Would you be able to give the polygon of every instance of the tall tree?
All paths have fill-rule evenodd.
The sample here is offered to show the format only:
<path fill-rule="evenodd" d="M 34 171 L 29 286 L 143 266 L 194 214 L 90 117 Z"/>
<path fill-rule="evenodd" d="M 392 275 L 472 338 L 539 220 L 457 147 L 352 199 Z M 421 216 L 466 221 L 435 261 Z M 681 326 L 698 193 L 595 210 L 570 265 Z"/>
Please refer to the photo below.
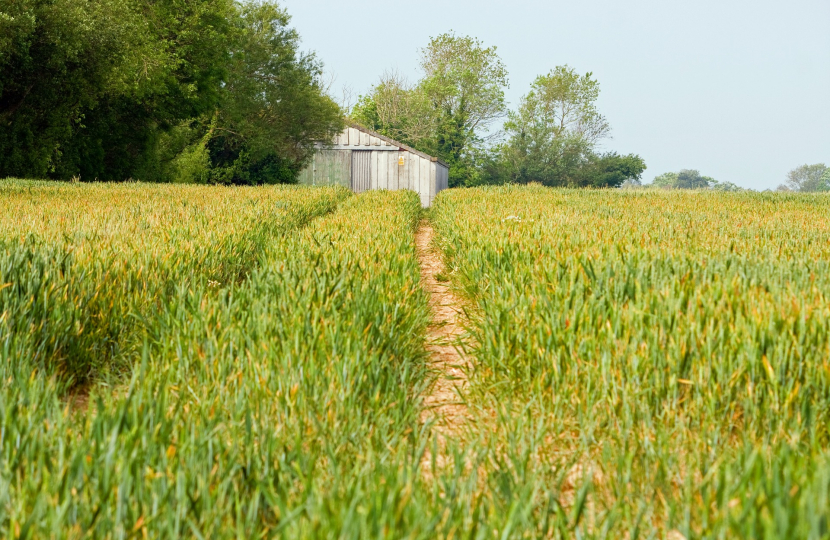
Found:
<path fill-rule="evenodd" d="M 497 53 L 496 47 L 484 47 L 480 41 L 472 37 L 444 34 L 432 39 L 427 47 L 422 50 L 421 64 L 425 77 L 420 86 L 424 94 L 438 112 L 436 153 L 450 164 L 450 185 L 470 185 L 476 183 L 476 172 L 473 164 L 474 150 L 482 141 L 492 124 L 506 115 L 504 91 L 508 84 L 507 70 Z"/>
<path fill-rule="evenodd" d="M 701 175 L 698 170 L 684 169 L 678 172 L 670 172 L 659 175 L 653 181 L 652 186 L 670 189 L 698 189 L 717 188 L 724 191 L 734 191 L 738 189 L 734 184 L 728 183 L 721 183 L 713 178 Z"/>
<path fill-rule="evenodd" d="M 620 187 L 626 182 L 639 183 L 646 168 L 646 164 L 640 156 L 632 154 L 626 155 L 620 155 L 614 152 L 610 152 L 602 155 L 590 154 L 585 163 L 572 174 L 572 185 L 582 187 L 593 187 L 597 188 L 610 187 Z"/>
<path fill-rule="evenodd" d="M 786 188 L 792 191 L 805 192 L 817 192 L 830 191 L 830 177 L 828 177 L 828 167 L 822 163 L 810 165 L 803 165 L 792 170 L 787 175 L 786 184 Z"/>
<path fill-rule="evenodd" d="M 145 77 L 141 60 L 150 57 L 152 50 L 144 37 L 148 29 L 147 22 L 136 14 L 128 0 L 102 0 L 94 2 L 83 0 L 1 0 L 0 5 L 0 175 L 25 175 L 44 176 L 58 166 L 67 141 L 85 120 L 85 113 L 96 106 L 105 95 L 127 91 Z"/>
<path fill-rule="evenodd" d="M 74 174 L 87 179 L 121 180 L 132 177 L 148 180 L 166 180 L 158 146 L 166 133 L 175 126 L 209 114 L 216 108 L 227 74 L 231 45 L 236 38 L 238 6 L 233 0 L 155 0 L 142 4 L 137 2 L 132 5 L 147 28 L 145 39 L 149 50 L 141 52 L 139 71 L 143 74 L 139 82 L 123 92 L 110 92 L 95 106 L 84 112 L 84 122 L 67 143 L 62 162 L 56 170 L 57 176 L 65 178 Z"/>
<path fill-rule="evenodd" d="M 504 91 L 507 86 L 507 71 L 495 47 L 485 47 L 478 39 L 449 33 L 433 38 L 421 52 L 421 68 L 424 76 L 413 86 L 394 74 L 384 76 L 368 96 L 364 96 L 352 112 L 353 119 L 371 128 L 445 160 L 450 166 L 450 187 L 475 184 L 479 181 L 476 161 L 489 130 L 494 123 L 506 115 Z"/>
<path fill-rule="evenodd" d="M 489 180 L 495 182 L 538 182 L 552 186 L 584 186 L 601 187 L 618 186 L 628 179 L 639 180 L 646 166 L 643 160 L 637 155 L 621 156 L 615 153 L 600 155 L 596 153 L 597 143 L 610 135 L 610 127 L 606 119 L 598 112 L 596 104 L 599 94 L 599 84 L 589 72 L 583 76 L 567 66 L 559 66 L 546 75 L 540 76 L 534 81 L 528 94 L 523 97 L 517 111 L 511 112 L 505 125 L 508 140 L 498 148 L 498 166 L 489 168 Z"/>
<path fill-rule="evenodd" d="M 653 186 L 658 187 L 669 189 L 676 189 L 677 185 L 678 173 L 674 172 L 669 172 L 661 174 L 655 177 L 652 183 Z"/>
<path fill-rule="evenodd" d="M 426 95 L 417 85 L 414 85 L 396 71 L 386 71 L 382 76 L 369 95 L 361 96 L 351 113 L 352 119 L 363 125 L 394 139 L 424 151 L 434 151 L 439 115 Z"/>
<path fill-rule="evenodd" d="M 518 113 L 511 116 L 511 129 L 519 130 L 533 124 L 545 136 L 578 138 L 592 145 L 610 135 L 610 126 L 604 116 L 599 114 L 596 105 L 600 90 L 598 81 L 592 77 L 592 72 L 581 76 L 573 69 L 567 66 L 559 66 L 546 75 L 540 76 L 532 83 L 530 92 L 523 98 Z"/>
<path fill-rule="evenodd" d="M 309 156 L 315 140 L 328 140 L 342 125 L 341 112 L 320 88 L 320 65 L 313 55 L 300 53 L 297 33 L 288 27 L 289 17 L 276 4 L 221 0 L 0 0 L 0 176 L 6 175 L 115 180 L 124 179 L 245 182 L 290 181 Z"/>
<path fill-rule="evenodd" d="M 679 189 L 705 189 L 716 183 L 712 178 L 703 176 L 696 170 L 682 169 L 677 175 L 677 182 L 676 187 Z"/>
<path fill-rule="evenodd" d="M 227 183 L 268 183 L 291 182 L 313 154 L 315 142 L 331 140 L 345 126 L 340 108 L 325 94 L 321 85 L 322 65 L 313 54 L 300 52 L 298 32 L 288 26 L 290 19 L 286 11 L 273 4 L 242 4 L 237 42 L 232 46 L 227 81 L 223 88 L 215 122 L 210 128 L 210 137 L 205 143 L 210 155 L 211 179 Z"/>

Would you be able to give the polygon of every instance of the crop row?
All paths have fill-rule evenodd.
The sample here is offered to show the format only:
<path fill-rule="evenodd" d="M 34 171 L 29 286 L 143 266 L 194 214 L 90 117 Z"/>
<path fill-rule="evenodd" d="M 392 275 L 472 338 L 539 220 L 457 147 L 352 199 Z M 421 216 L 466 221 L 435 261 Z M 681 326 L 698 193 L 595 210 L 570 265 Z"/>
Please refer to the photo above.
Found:
<path fill-rule="evenodd" d="M 304 190 L 288 188 L 246 189 L 220 189 L 201 187 L 153 187 L 139 184 L 124 186 L 101 185 L 81 186 L 11 182 L 0 184 L 4 208 L 0 225 L 0 341 L 9 336 L 10 356 L 39 368 L 77 387 L 130 368 L 151 318 L 177 290 L 220 286 L 239 281 L 256 266 L 263 246 L 320 215 L 331 212 L 346 195 L 345 190 Z"/>
<path fill-rule="evenodd" d="M 827 197 L 785 197 L 764 194 L 652 193 L 552 190 L 532 187 L 481 189 L 450 193 L 438 199 L 433 215 L 453 281 L 469 302 L 475 369 L 472 392 L 477 409 L 499 412 L 495 421 L 483 415 L 475 430 L 493 430 L 493 448 L 508 448 L 522 437 L 532 439 L 530 477 L 549 487 L 562 507 L 568 507 L 569 489 L 589 491 L 581 525 L 582 533 L 597 537 L 682 534 L 688 538 L 825 538 L 830 530 L 830 431 L 830 222 Z"/>
<path fill-rule="evenodd" d="M 359 538 L 362 527 L 385 528 L 378 515 L 395 522 L 402 489 L 395 487 L 391 500 L 375 499 L 374 487 L 402 472 L 411 487 L 416 470 L 397 467 L 398 459 L 417 464 L 417 393 L 424 383 L 423 332 L 427 317 L 426 299 L 420 287 L 411 234 L 421 212 L 417 196 L 411 193 L 369 195 L 341 202 L 339 211 L 318 218 L 299 231 L 271 226 L 261 239 L 258 264 L 248 269 L 246 280 L 215 286 L 209 278 L 191 279 L 154 297 L 154 309 L 142 311 L 142 338 L 126 378 L 92 386 L 88 409 L 74 407 L 64 399 L 60 380 L 38 368 L 37 341 L 12 326 L 15 316 L 33 311 L 17 280 L 0 299 L 4 320 L 0 365 L 4 385 L 0 398 L 0 530 L 8 537 L 248 537 L 292 532 L 293 536 L 317 537 L 317 531 L 350 530 Z M 336 193 L 309 189 L 275 195 L 305 216 L 317 207 L 328 208 Z M 237 200 L 228 214 L 217 213 L 217 227 L 244 214 L 245 204 Z M 158 239 L 153 253 L 171 253 L 176 247 Z M 355 505 L 380 504 L 371 516 Z M 76 295 L 79 279 L 60 286 Z M 16 238 L 6 254 L 28 247 Z M 119 296 L 124 292 L 104 287 L 98 293 Z M 252 216 L 274 222 L 274 216 L 253 212 Z M 62 337 L 63 327 L 53 326 L 50 332 Z M 131 311 L 111 314 L 125 318 L 137 312 Z M 51 279 L 65 279 L 66 270 Z"/>
<path fill-rule="evenodd" d="M 411 235 L 422 215 L 417 195 L 407 192 L 370 192 L 354 198 L 344 191 L 307 188 L 224 189 L 165 186 L 80 186 L 15 182 L 0 184 L 9 212 L 0 217 L 0 535 L 12 537 L 373 538 L 826 538 L 830 521 L 830 410 L 830 313 L 828 309 L 830 234 L 826 197 L 746 194 L 588 192 L 514 187 L 443 192 L 431 213 L 452 282 L 465 299 L 470 331 L 471 389 L 465 396 L 469 418 L 440 449 L 430 427 L 419 420 L 431 377 L 423 345 L 429 314 Z M 424 463 L 427 448 L 443 459 Z"/>

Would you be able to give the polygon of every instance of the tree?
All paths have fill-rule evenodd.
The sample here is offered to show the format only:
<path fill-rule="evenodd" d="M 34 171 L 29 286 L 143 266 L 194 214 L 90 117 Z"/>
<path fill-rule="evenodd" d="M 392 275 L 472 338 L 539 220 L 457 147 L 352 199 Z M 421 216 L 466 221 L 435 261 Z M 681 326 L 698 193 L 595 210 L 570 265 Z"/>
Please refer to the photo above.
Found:
<path fill-rule="evenodd" d="M 618 188 L 625 189 L 642 189 L 643 187 L 641 180 L 635 179 L 628 179 L 621 184 Z"/>
<path fill-rule="evenodd" d="M 411 84 L 397 72 L 389 71 L 384 73 L 379 82 L 373 89 L 370 95 L 360 97 L 351 114 L 352 119 L 361 124 L 387 136 L 424 151 L 434 151 L 438 128 L 438 111 L 433 106 L 424 92 L 417 86 Z"/>
<path fill-rule="evenodd" d="M 494 122 L 504 117 L 506 113 L 504 90 L 508 84 L 506 68 L 498 55 L 495 47 L 486 48 L 479 40 L 466 36 L 456 36 L 452 34 L 443 34 L 431 40 L 428 46 L 422 50 L 421 64 L 425 77 L 420 86 L 424 94 L 438 113 L 437 151 L 452 161 L 461 161 L 468 146 L 478 143 L 483 135 Z"/>
<path fill-rule="evenodd" d="M 696 170 L 682 169 L 677 175 L 677 180 L 676 187 L 679 189 L 705 189 L 718 182 L 710 177 L 703 176 Z"/>
<path fill-rule="evenodd" d="M 141 4 L 136 2 L 131 6 L 146 28 L 143 38 L 146 45 L 139 59 L 140 80 L 123 91 L 108 92 L 93 106 L 83 112 L 83 121 L 64 144 L 63 156 L 52 175 L 61 179 L 77 175 L 83 179 L 120 180 L 135 178 L 152 181 L 169 181 L 167 153 L 183 150 L 163 147 L 171 130 L 184 123 L 188 124 L 212 114 L 220 99 L 227 76 L 231 45 L 237 37 L 238 4 L 231 0 L 158 0 Z"/>
<path fill-rule="evenodd" d="M 386 74 L 367 96 L 362 97 L 351 114 L 352 118 L 372 129 L 445 160 L 450 166 L 449 186 L 473 185 L 479 181 L 477 165 L 488 129 L 506 114 L 504 91 L 507 85 L 507 70 L 498 55 L 495 47 L 485 47 L 478 39 L 449 33 L 433 38 L 421 52 L 421 68 L 424 76 L 413 86 L 395 74 Z"/>
<path fill-rule="evenodd" d="M 4 0 L 0 5 L 0 129 L 0 176 L 44 176 L 55 168 L 60 161 L 66 142 L 85 120 L 85 112 L 96 106 L 105 95 L 127 91 L 145 78 L 140 68 L 142 58 L 150 58 L 152 50 L 143 39 L 148 25 L 134 11 L 127 0 L 104 0 L 93 2 L 82 0 Z"/>
<path fill-rule="evenodd" d="M 511 127 L 520 129 L 534 123 L 540 133 L 556 137 L 570 137 L 582 139 L 593 145 L 610 135 L 610 127 L 606 119 L 597 111 L 596 104 L 599 94 L 599 85 L 590 72 L 581 76 L 573 69 L 566 66 L 559 66 L 546 75 L 540 76 L 532 83 L 530 92 L 523 98 L 518 114 L 511 117 Z"/>
<path fill-rule="evenodd" d="M 215 121 L 209 128 L 210 136 L 205 143 L 210 153 L 211 179 L 225 183 L 275 183 L 292 182 L 314 153 L 314 142 L 330 140 L 345 127 L 340 109 L 324 92 L 320 82 L 323 67 L 313 54 L 304 54 L 299 51 L 299 37 L 296 31 L 288 27 L 290 19 L 285 11 L 267 4 L 244 4 L 241 9 L 237 39 L 232 48 L 227 80 L 223 87 Z"/>
<path fill-rule="evenodd" d="M 596 103 L 599 93 L 599 85 L 590 72 L 582 76 L 567 66 L 561 66 L 535 80 L 528 94 L 523 97 L 517 111 L 510 113 L 504 127 L 509 139 L 497 149 L 502 163 L 500 167 L 490 167 L 489 171 L 497 171 L 498 175 L 490 174 L 489 179 L 494 182 L 515 182 L 519 183 L 538 182 L 551 186 L 620 186 L 627 178 L 639 178 L 645 168 L 643 160 L 636 155 L 620 156 L 614 153 L 599 156 L 595 151 L 598 142 L 610 135 L 610 127 L 607 121 L 597 110 Z"/>
<path fill-rule="evenodd" d="M 707 189 L 715 186 L 720 183 L 711 177 L 702 176 L 699 171 L 695 170 L 684 169 L 676 173 L 672 172 L 662 174 L 654 178 L 652 185 L 656 187 L 660 187 L 670 189 Z"/>
<path fill-rule="evenodd" d="M 828 167 L 822 163 L 811 165 L 803 165 L 792 170 L 787 175 L 786 186 L 790 191 L 805 192 L 811 192 L 830 191 L 830 176 Z"/>
<path fill-rule="evenodd" d="M 41 176 L 109 180 L 125 179 L 242 182 L 291 181 L 309 156 L 315 141 L 328 140 L 342 127 L 341 111 L 324 93 L 319 81 L 321 66 L 314 56 L 299 54 L 299 37 L 288 26 L 289 16 L 274 4 L 247 3 L 225 0 L 0 0 L 0 176 Z"/>
<path fill-rule="evenodd" d="M 677 188 L 678 173 L 672 172 L 668 172 L 662 174 L 655 177 L 652 183 L 653 186 L 658 187 L 664 188 L 668 189 Z"/>
<path fill-rule="evenodd" d="M 488 183 L 523 183 L 538 182 L 548 186 L 565 186 L 574 184 L 573 176 L 588 160 L 592 151 L 591 145 L 586 141 L 578 137 L 553 137 L 540 132 L 535 124 L 528 129 L 513 134 L 507 143 L 497 148 L 497 159 L 500 163 L 500 177 L 488 177 Z M 512 129 L 509 124 L 506 129 Z"/>
<path fill-rule="evenodd" d="M 88 179 L 121 180 L 153 168 L 155 145 L 159 134 L 179 122 L 203 114 L 215 106 L 226 68 L 232 21 L 237 9 L 232 0 L 173 0 L 140 2 L 136 0 L 26 0 L 4 3 L 5 23 L 30 20 L 11 42 L 0 60 L 0 122 L 7 125 L 0 132 L 0 174 L 67 178 L 78 174 Z"/>
<path fill-rule="evenodd" d="M 646 167 L 644 160 L 635 154 L 622 155 L 612 152 L 601 155 L 591 154 L 586 163 L 573 174 L 573 185 L 580 187 L 593 187 L 597 188 L 610 187 L 619 187 L 626 182 L 639 184 Z"/>
<path fill-rule="evenodd" d="M 731 182 L 720 182 L 713 180 L 711 181 L 714 182 L 710 185 L 710 189 L 717 191 L 731 192 L 735 192 L 750 191 L 745 188 L 743 188 Z"/>

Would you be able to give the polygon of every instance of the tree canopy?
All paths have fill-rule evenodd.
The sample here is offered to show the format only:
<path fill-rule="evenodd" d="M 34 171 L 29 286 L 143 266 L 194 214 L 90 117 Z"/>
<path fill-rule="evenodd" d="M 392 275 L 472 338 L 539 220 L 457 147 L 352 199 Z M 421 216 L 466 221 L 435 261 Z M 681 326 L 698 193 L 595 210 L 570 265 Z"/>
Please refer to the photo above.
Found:
<path fill-rule="evenodd" d="M 314 55 L 300 51 L 300 41 L 287 13 L 275 3 L 237 0 L 0 0 L 0 176 L 191 182 L 236 183 L 292 182 L 309 160 L 317 142 L 329 142 L 344 126 L 343 111 L 329 98 L 321 83 L 322 65 Z M 613 187 L 639 182 L 646 167 L 642 157 L 601 150 L 600 145 L 610 137 L 610 124 L 597 108 L 600 86 L 592 73 L 581 74 L 568 66 L 559 66 L 536 78 L 514 111 L 509 111 L 505 96 L 509 74 L 496 49 L 468 36 L 446 33 L 433 38 L 420 52 L 420 77 L 411 83 L 395 72 L 387 72 L 349 113 L 354 121 L 448 162 L 451 187 L 493 183 L 541 183 L 551 186 Z M 692 187 L 700 180 L 680 172 L 673 182 Z"/>
<path fill-rule="evenodd" d="M 122 0 L 107 0 L 91 3 L 81 0 L 4 0 L 0 5 L 0 131 L 0 175 L 43 175 L 59 166 L 71 135 L 81 128 L 89 111 L 108 95 L 135 95 L 141 87 L 161 70 L 162 56 L 148 46 L 146 36 L 151 27 Z"/>
<path fill-rule="evenodd" d="M 488 183 L 517 183 L 538 182 L 552 186 L 617 187 L 627 180 L 639 180 L 646 167 L 640 156 L 597 152 L 599 142 L 610 136 L 610 125 L 596 107 L 600 86 L 590 73 L 581 75 L 568 66 L 561 66 L 537 78 L 515 111 L 508 111 L 503 92 L 508 85 L 507 71 L 494 47 L 486 47 L 474 38 L 445 34 L 432 39 L 421 52 L 422 78 L 412 85 L 395 72 L 386 73 L 368 95 L 362 97 L 351 113 L 354 120 L 388 136 L 443 159 L 450 164 L 450 187 Z M 494 129 L 502 118 L 506 120 L 501 131 Z"/>
<path fill-rule="evenodd" d="M 787 191 L 806 192 L 823 192 L 830 191 L 830 169 L 822 162 L 817 164 L 800 166 L 790 171 L 787 175 L 786 184 L 779 186 L 779 190 Z"/>
<path fill-rule="evenodd" d="M 678 172 L 669 172 L 656 176 L 652 184 L 656 187 L 679 189 L 706 189 L 719 183 L 713 178 L 701 175 L 698 170 L 688 169 L 684 169 Z"/>
<path fill-rule="evenodd" d="M 489 170 L 488 180 L 495 183 L 508 182 L 522 183 L 539 182 L 550 186 L 617 187 L 627 180 L 639 180 L 646 167 L 641 157 L 632 154 L 624 156 L 613 153 L 601 154 L 597 152 L 598 142 L 610 136 L 610 124 L 597 110 L 596 104 L 599 94 L 599 85 L 590 72 L 582 76 L 569 66 L 559 66 L 546 75 L 540 76 L 534 81 L 528 94 L 523 97 L 517 111 L 511 111 L 504 127 L 507 137 L 507 141 L 498 147 Z"/>
<path fill-rule="evenodd" d="M 649 186 L 658 188 L 669 189 L 704 190 L 707 189 L 718 191 L 729 191 L 734 192 L 745 191 L 747 190 L 731 182 L 719 181 L 711 177 L 702 175 L 698 170 L 688 169 L 684 169 L 678 172 L 669 172 L 658 175 Z"/>
<path fill-rule="evenodd" d="M 314 140 L 327 140 L 343 126 L 340 110 L 324 93 L 319 83 L 321 66 L 314 56 L 300 53 L 297 33 L 288 27 L 290 17 L 275 4 L 242 3 L 231 0 L 102 0 L 90 3 L 84 0 L 0 0 L 0 175 L 117 180 L 125 179 L 241 182 L 290 181 L 307 160 Z"/>
<path fill-rule="evenodd" d="M 522 99 L 518 113 L 511 114 L 510 121 L 507 126 L 508 131 L 516 133 L 533 126 L 548 136 L 577 138 L 594 144 L 610 135 L 610 126 L 607 121 L 597 110 L 596 103 L 600 92 L 599 83 L 592 76 L 592 72 L 581 76 L 573 69 L 566 66 L 558 66 L 548 74 L 540 76 L 532 83 L 530 92 Z"/>
<path fill-rule="evenodd" d="M 353 119 L 370 128 L 442 159 L 450 165 L 450 187 L 478 184 L 478 170 L 475 164 L 490 127 L 507 114 L 504 91 L 508 84 L 507 71 L 495 47 L 486 47 L 475 38 L 447 33 L 434 38 L 421 52 L 420 64 L 422 71 L 422 78 L 413 85 L 394 73 L 386 73 L 368 95 L 362 97 L 351 113 Z"/>
<path fill-rule="evenodd" d="M 664 173 L 654 178 L 652 184 L 656 187 L 675 189 L 705 189 L 717 184 L 717 180 L 708 176 L 701 175 L 700 172 L 694 169 L 683 169 L 679 172 L 672 172 Z"/>

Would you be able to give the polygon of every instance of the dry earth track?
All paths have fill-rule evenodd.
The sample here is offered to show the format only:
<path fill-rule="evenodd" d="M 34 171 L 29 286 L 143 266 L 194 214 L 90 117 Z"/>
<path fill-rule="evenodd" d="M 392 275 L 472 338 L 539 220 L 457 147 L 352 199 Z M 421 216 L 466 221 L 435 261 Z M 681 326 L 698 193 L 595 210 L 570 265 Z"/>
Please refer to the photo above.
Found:
<path fill-rule="evenodd" d="M 438 276 L 444 269 L 441 256 L 433 250 L 431 243 L 434 236 L 433 228 L 424 220 L 416 232 L 415 240 L 422 276 L 422 285 L 430 297 L 429 303 L 432 311 L 432 322 L 428 331 L 427 349 L 430 354 L 430 368 L 435 374 L 435 379 L 424 399 L 424 409 L 421 415 L 421 423 L 434 422 L 433 431 L 437 437 L 438 453 L 434 457 L 429 449 L 426 453 L 422 465 L 425 472 L 431 471 L 433 462 L 439 470 L 447 464 L 447 457 L 444 452 L 447 441 L 458 437 L 468 419 L 468 412 L 463 396 L 468 386 L 467 372 L 468 364 L 460 351 L 464 332 L 460 322 L 462 303 L 452 292 L 448 282 L 439 281 Z"/>

